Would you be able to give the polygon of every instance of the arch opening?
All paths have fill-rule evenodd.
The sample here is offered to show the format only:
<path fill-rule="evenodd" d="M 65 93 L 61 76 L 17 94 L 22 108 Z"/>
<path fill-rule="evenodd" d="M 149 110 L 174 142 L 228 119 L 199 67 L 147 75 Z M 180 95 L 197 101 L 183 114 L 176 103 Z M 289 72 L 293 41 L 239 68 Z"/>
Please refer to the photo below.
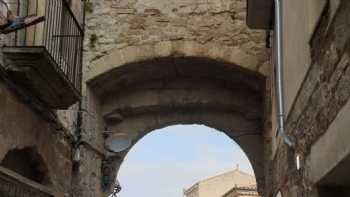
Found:
<path fill-rule="evenodd" d="M 14 149 L 9 151 L 5 156 L 0 165 L 21 175 L 22 176 L 27 178 L 33 181 L 47 186 L 50 182 L 48 175 L 48 169 L 43 159 L 34 147 L 27 147 L 22 149 Z"/>
<path fill-rule="evenodd" d="M 119 66 L 88 81 L 89 92 L 94 95 L 92 99 L 97 99 L 97 112 L 103 121 L 103 127 L 111 133 L 126 133 L 134 144 L 145 135 L 154 130 L 177 124 L 201 124 L 222 131 L 237 143 L 244 151 L 251 162 L 255 172 L 259 190 L 262 191 L 264 187 L 264 127 L 265 77 L 260 74 L 233 64 L 213 59 L 194 57 L 175 57 L 171 56 L 136 62 L 132 62 Z M 120 152 L 118 157 L 123 159 L 128 151 Z"/>
<path fill-rule="evenodd" d="M 130 150 L 127 154 L 118 171 L 118 180 L 122 185 L 123 189 L 120 195 L 123 196 L 137 195 L 138 193 L 129 188 L 138 188 L 138 192 L 152 196 L 180 196 L 193 185 L 199 182 L 210 182 L 211 177 L 219 179 L 224 177 L 230 181 L 220 183 L 222 187 L 217 187 L 215 191 L 207 188 L 213 196 L 220 196 L 226 193 L 234 187 L 247 187 L 256 188 L 256 181 L 254 177 L 254 171 L 249 160 L 244 152 L 237 143 L 224 133 L 208 126 L 195 124 L 176 124 L 152 131 L 140 139 Z M 163 184 L 162 188 L 158 187 Z M 213 185 L 215 188 L 215 181 Z"/>

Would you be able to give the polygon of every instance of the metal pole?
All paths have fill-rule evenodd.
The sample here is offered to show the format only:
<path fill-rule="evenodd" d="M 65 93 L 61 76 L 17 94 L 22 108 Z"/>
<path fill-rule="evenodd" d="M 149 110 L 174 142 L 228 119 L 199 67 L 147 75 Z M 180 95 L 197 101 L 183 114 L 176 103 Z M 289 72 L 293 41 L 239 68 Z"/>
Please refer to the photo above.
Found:
<path fill-rule="evenodd" d="M 286 144 L 290 147 L 294 147 L 294 143 L 291 140 L 286 132 L 285 127 L 285 111 L 284 106 L 283 75 L 283 71 L 282 50 L 282 9 L 281 0 L 275 0 L 275 49 L 276 53 L 275 57 L 276 69 L 276 88 L 277 100 L 278 116 L 278 120 L 279 126 L 278 130 L 285 144 Z"/>

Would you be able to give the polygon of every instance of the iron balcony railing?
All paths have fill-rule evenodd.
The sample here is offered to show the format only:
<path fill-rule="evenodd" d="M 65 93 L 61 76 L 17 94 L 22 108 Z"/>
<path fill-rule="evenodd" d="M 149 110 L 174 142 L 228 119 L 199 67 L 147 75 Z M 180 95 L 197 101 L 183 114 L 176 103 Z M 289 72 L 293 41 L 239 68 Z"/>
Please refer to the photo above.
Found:
<path fill-rule="evenodd" d="M 80 1 L 81 5 L 81 9 L 74 14 L 67 0 L 16 0 L 16 5 L 9 5 L 17 10 L 17 15 L 23 16 L 30 15 L 45 16 L 45 21 L 38 24 L 10 34 L 7 43 L 7 47 L 40 47 L 45 48 L 48 53 L 54 61 L 56 68 L 73 86 L 80 94 L 81 88 L 82 57 L 83 55 L 83 36 L 84 38 L 83 21 L 84 1 Z"/>

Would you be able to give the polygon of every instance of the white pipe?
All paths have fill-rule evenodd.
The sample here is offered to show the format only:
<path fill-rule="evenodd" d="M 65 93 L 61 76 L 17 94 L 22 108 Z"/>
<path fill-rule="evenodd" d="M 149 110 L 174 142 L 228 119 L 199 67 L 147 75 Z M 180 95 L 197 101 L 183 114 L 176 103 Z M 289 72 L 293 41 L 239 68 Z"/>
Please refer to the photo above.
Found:
<path fill-rule="evenodd" d="M 285 144 L 286 144 L 290 147 L 294 147 L 294 143 L 291 141 L 286 132 L 285 127 L 285 115 L 283 91 L 283 75 L 282 46 L 282 9 L 281 0 L 275 0 L 275 30 L 274 34 L 275 38 L 275 49 L 276 53 L 275 57 L 276 69 L 276 91 L 277 97 L 278 119 L 278 130 Z"/>

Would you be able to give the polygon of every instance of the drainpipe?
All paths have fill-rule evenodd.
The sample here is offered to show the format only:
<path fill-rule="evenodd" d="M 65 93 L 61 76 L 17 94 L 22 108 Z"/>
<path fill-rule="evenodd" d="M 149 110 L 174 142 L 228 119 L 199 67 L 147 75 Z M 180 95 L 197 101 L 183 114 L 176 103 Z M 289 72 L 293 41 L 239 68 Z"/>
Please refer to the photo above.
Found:
<path fill-rule="evenodd" d="M 294 147 L 294 143 L 291 140 L 286 132 L 285 125 L 285 118 L 284 99 L 283 92 L 284 94 L 283 83 L 283 75 L 282 46 L 282 8 L 281 1 L 283 0 L 274 0 L 275 4 L 275 49 L 276 53 L 275 57 L 276 69 L 276 89 L 277 99 L 278 123 L 278 130 L 285 144 L 292 148 Z"/>

